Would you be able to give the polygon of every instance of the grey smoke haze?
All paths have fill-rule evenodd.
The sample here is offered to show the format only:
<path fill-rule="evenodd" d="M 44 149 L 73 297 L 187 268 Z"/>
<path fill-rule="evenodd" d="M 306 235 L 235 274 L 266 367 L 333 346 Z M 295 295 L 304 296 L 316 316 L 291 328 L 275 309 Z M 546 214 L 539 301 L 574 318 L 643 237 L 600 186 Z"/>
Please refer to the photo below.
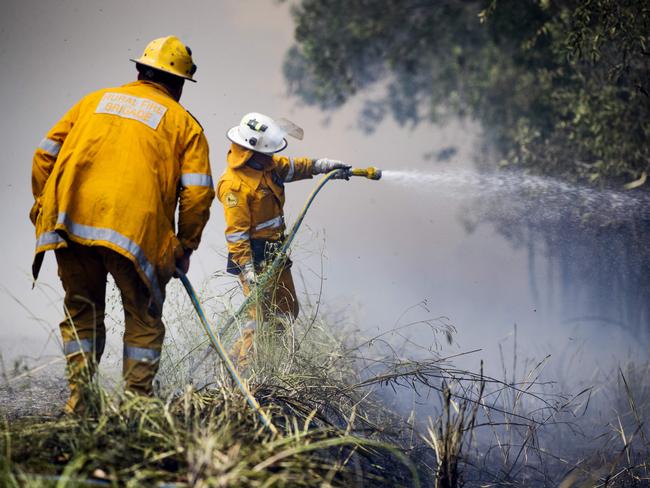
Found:
<path fill-rule="evenodd" d="M 66 0 L 56 1 L 15 0 L 4 2 L 0 28 L 0 49 L 3 151 L 2 178 L 2 250 L 0 351 L 5 359 L 22 354 L 37 357 L 59 350 L 50 334 L 58 335 L 62 295 L 53 255 L 48 255 L 37 290 L 31 290 L 30 268 L 35 237 L 27 215 L 31 204 L 30 177 L 32 152 L 48 129 L 84 94 L 103 87 L 123 84 L 135 79 L 135 67 L 128 59 L 139 55 L 149 39 L 175 33 L 192 48 L 198 65 L 197 84 L 188 83 L 181 101 L 203 124 L 211 147 L 212 170 L 216 178 L 221 173 L 228 145 L 224 132 L 250 110 L 289 118 L 305 128 L 305 140 L 292 141 L 285 154 L 338 158 L 360 167 L 371 164 L 383 169 L 433 171 L 454 168 L 471 168 L 478 146 L 479 128 L 470 123 L 453 122 L 443 127 L 402 128 L 385 121 L 373 135 L 366 135 L 355 123 L 359 103 L 354 102 L 329 116 L 286 97 L 282 68 L 283 57 L 293 38 L 289 7 L 272 2 L 208 1 L 195 2 Z M 533 296 L 526 251 L 515 249 L 487 225 L 468 235 L 458 219 L 466 202 L 379 181 L 355 180 L 348 182 L 337 181 L 325 188 L 308 216 L 294 256 L 297 274 L 304 275 L 309 292 L 317 291 L 321 243 L 325 245 L 323 302 L 334 310 L 347 306 L 358 311 L 358 321 L 366 331 L 390 328 L 408 308 L 426 299 L 431 315 L 415 310 L 407 319 L 446 315 L 459 331 L 452 352 L 483 347 L 484 351 L 464 360 L 475 368 L 482 357 L 497 365 L 499 343 L 507 341 L 516 322 L 523 355 L 560 354 L 581 347 L 582 366 L 588 372 L 599 361 L 645 354 L 643 348 L 622 330 L 568 319 L 584 316 L 585 310 L 557 310 L 559 287 L 547 287 L 544 260 L 536 264 L 539 298 Z M 222 209 L 216 201 L 200 250 L 194 256 L 189 278 L 197 283 L 225 266 Z M 314 182 L 306 181 L 287 186 L 289 220 L 299 211 Z M 455 145 L 459 150 L 448 163 L 433 163 L 423 155 Z M 223 279 L 223 289 L 232 286 L 232 279 Z"/>

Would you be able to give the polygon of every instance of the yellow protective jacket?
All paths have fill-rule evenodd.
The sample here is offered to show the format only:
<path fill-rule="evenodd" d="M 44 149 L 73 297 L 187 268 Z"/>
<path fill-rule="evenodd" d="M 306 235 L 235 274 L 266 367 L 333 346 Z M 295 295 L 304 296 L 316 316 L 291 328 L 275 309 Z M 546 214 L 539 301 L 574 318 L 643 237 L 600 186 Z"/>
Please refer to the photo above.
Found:
<path fill-rule="evenodd" d="M 29 215 L 36 228 L 36 255 L 33 267 L 34 277 L 37 277 L 45 251 L 67 246 L 67 239 L 86 245 L 107 247 L 129 258 L 148 287 L 155 303 L 162 304 L 164 284 L 172 277 L 176 260 L 184 251 L 198 248 L 203 229 L 209 217 L 209 208 L 215 194 L 209 164 L 208 145 L 201 126 L 162 86 L 146 81 L 137 81 L 120 87 L 99 90 L 84 97 L 50 130 L 37 149 L 33 158 L 32 189 L 36 201 Z M 177 234 L 175 227 L 175 214 L 177 203 L 179 208 Z"/>
<path fill-rule="evenodd" d="M 312 178 L 313 160 L 309 158 L 292 158 L 276 155 L 268 156 L 245 148 L 233 143 L 227 155 L 227 168 L 217 184 L 217 195 L 224 207 L 226 227 L 225 235 L 229 251 L 229 263 L 234 263 L 235 267 L 229 266 L 229 271 L 235 273 L 242 267 L 253 259 L 253 251 L 250 240 L 277 241 L 283 237 L 285 227 L 283 207 L 285 202 L 284 183 L 293 181 Z"/>

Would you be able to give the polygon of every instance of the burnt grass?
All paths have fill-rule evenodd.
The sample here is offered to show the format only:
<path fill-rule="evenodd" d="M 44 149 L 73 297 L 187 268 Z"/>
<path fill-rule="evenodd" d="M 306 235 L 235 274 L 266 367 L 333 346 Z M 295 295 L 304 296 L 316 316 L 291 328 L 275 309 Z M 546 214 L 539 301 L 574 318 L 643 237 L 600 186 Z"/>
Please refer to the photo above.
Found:
<path fill-rule="evenodd" d="M 450 361 L 428 348 L 418 359 L 406 358 L 381 336 L 365 339 L 347 335 L 343 341 L 321 322 L 300 323 L 285 340 L 260 335 L 256 356 L 243 372 L 254 395 L 279 431 L 276 436 L 265 427 L 213 354 L 199 380 L 188 381 L 187 347 L 169 347 L 159 374 L 161 380 L 156 398 L 142 398 L 123 393 L 118 381 L 104 377 L 89 386 L 91 400 L 85 415 L 67 416 L 60 414 L 68 394 L 62 364 L 47 368 L 22 367 L 6 373 L 0 389 L 0 486 L 231 486 L 254 487 L 279 486 L 411 487 L 508 486 L 528 487 L 557 486 L 650 486 L 650 445 L 644 420 L 650 410 L 649 365 L 631 365 L 617 373 L 610 384 L 599 388 L 609 399 L 606 421 L 587 429 L 594 390 L 588 387 L 575 394 L 559 394 L 542 379 L 543 360 L 525 372 L 523 380 L 502 380 L 454 368 Z M 384 397 L 387 390 L 395 396 L 415 394 L 424 405 L 424 412 L 398 413 Z"/>

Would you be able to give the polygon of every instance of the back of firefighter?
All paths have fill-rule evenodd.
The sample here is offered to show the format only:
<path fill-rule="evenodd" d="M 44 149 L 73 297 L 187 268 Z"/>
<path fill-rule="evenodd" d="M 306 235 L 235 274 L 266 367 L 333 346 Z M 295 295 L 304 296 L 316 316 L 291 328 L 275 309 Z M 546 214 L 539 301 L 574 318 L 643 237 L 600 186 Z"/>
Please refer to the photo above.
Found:
<path fill-rule="evenodd" d="M 33 162 L 32 185 L 35 203 L 30 216 L 36 228 L 36 254 L 33 268 L 36 279 L 45 251 L 54 250 L 63 287 L 66 318 L 60 325 L 71 393 L 66 406 L 66 412 L 82 412 L 87 405 L 84 395 L 102 355 L 105 341 L 104 313 L 107 275 L 111 273 L 121 294 L 125 317 L 123 372 L 126 388 L 136 394 L 151 395 L 153 379 L 157 371 L 165 332 L 161 317 L 166 285 L 178 266 L 187 272 L 190 254 L 198 247 L 214 195 L 206 138 L 200 125 L 179 103 L 185 78 L 191 80 L 196 69 L 189 49 L 175 36 L 152 40 L 136 63 L 139 74 L 137 81 L 118 87 L 99 90 L 84 97 L 50 130 L 36 151 Z M 174 222 L 178 205 L 178 227 Z"/>
<path fill-rule="evenodd" d="M 271 260 L 283 241 L 286 227 L 283 208 L 285 203 L 285 183 L 311 178 L 315 174 L 325 173 L 337 169 L 347 170 L 351 167 L 336 160 L 301 157 L 292 158 L 275 154 L 287 147 L 286 132 L 274 119 L 259 113 L 249 113 L 244 116 L 239 124 L 228 131 L 227 136 L 232 143 L 227 156 L 227 166 L 217 185 L 217 195 L 224 208 L 226 225 L 225 236 L 229 252 L 227 271 L 239 276 L 246 296 L 255 284 L 258 275 Z M 246 328 L 230 354 L 240 362 L 245 362 L 252 345 L 256 323 L 277 316 L 292 320 L 298 317 L 299 305 L 291 272 L 291 261 L 287 259 L 285 266 L 271 281 L 256 307 L 250 311 L 252 320 Z M 340 177 L 346 177 L 346 171 L 341 171 Z"/>

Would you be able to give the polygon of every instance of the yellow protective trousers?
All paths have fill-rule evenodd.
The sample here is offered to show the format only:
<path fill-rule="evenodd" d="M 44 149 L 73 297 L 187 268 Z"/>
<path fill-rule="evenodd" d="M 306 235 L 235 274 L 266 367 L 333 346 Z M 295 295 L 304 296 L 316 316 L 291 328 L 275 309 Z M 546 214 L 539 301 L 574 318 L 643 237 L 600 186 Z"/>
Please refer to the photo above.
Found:
<path fill-rule="evenodd" d="M 295 320 L 299 312 L 299 304 L 290 268 L 286 267 L 271 280 L 265 293 L 255 301 L 248 312 L 251 319 L 259 323 L 265 322 L 279 332 L 278 327 L 282 327 L 284 322 L 272 319 L 277 318 Z M 254 328 L 245 328 L 231 350 L 231 357 L 240 364 L 246 364 L 250 352 L 253 346 L 254 334 Z M 250 288 L 241 274 L 239 275 L 245 296 L 250 295 Z"/>
<path fill-rule="evenodd" d="M 162 311 L 159 307 L 151 308 L 151 294 L 130 260 L 114 251 L 100 246 L 84 246 L 70 241 L 68 247 L 55 250 L 59 274 L 65 293 L 64 303 L 67 317 L 60 324 L 64 352 L 68 365 L 67 374 L 71 393 L 66 408 L 67 413 L 84 411 L 83 393 L 92 377 L 104 351 L 105 335 L 104 319 L 107 275 L 111 273 L 121 294 L 125 318 L 123 373 L 126 389 L 137 394 L 149 395 L 153 393 L 152 383 L 158 368 L 165 331 L 161 316 Z"/>

